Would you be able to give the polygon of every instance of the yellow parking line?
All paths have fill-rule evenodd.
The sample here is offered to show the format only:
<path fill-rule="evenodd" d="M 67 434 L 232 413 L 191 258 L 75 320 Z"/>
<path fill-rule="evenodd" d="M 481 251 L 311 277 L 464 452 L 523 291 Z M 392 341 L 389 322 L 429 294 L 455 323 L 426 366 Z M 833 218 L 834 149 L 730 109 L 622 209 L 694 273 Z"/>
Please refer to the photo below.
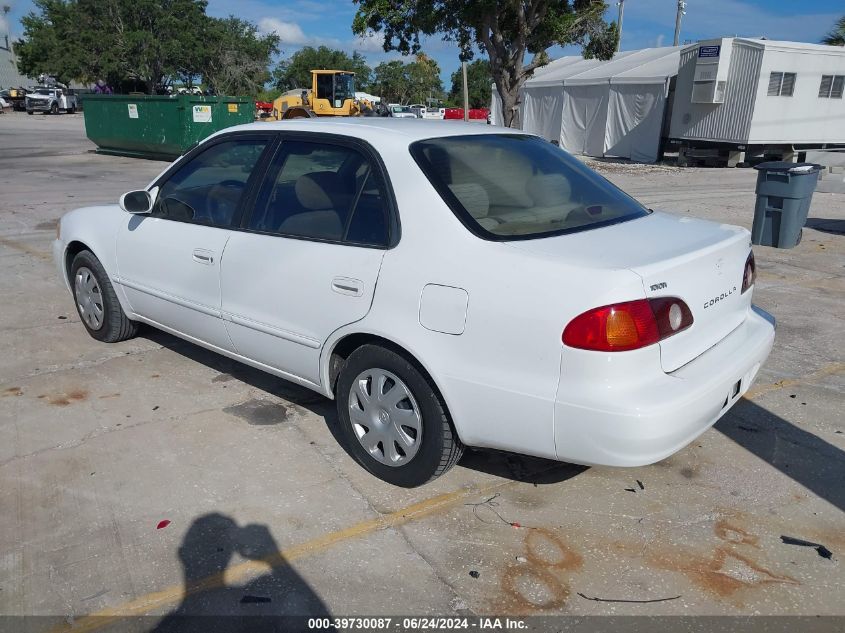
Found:
<path fill-rule="evenodd" d="M 845 363 L 837 362 L 828 364 L 816 371 L 801 377 L 781 380 L 774 383 L 758 386 L 749 390 L 744 397 L 747 399 L 752 400 L 764 394 L 795 385 L 813 381 L 819 378 L 840 373 L 845 372 Z"/>
<path fill-rule="evenodd" d="M 144 595 L 115 607 L 111 607 L 78 619 L 71 624 L 63 624 L 51 629 L 51 633 L 71 631 L 77 633 L 96 631 L 123 617 L 143 615 L 161 608 L 176 605 L 187 596 L 230 584 L 242 582 L 252 576 L 267 572 L 267 566 L 278 567 L 286 565 L 295 560 L 322 552 L 340 543 L 390 527 L 395 527 L 451 507 L 468 498 L 480 495 L 513 483 L 509 480 L 480 486 L 471 486 L 430 498 L 385 515 L 360 522 L 344 529 L 326 534 L 258 560 L 251 560 L 229 567 L 223 572 L 206 577 L 188 587 L 174 586 Z"/>

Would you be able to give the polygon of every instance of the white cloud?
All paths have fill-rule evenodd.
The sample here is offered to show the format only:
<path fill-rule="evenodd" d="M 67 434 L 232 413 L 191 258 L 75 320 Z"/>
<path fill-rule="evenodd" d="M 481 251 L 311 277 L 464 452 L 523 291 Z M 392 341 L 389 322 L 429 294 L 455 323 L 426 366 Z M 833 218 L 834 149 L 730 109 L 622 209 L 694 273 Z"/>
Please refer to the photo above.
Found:
<path fill-rule="evenodd" d="M 260 32 L 265 34 L 270 33 L 276 33 L 280 38 L 282 48 L 300 48 L 306 46 L 325 46 L 337 48 L 342 46 L 342 42 L 335 38 L 330 38 L 306 35 L 300 25 L 295 22 L 289 22 L 273 17 L 262 17 L 257 22 Z"/>
<path fill-rule="evenodd" d="M 258 25 L 260 32 L 267 34 L 272 33 L 276 33 L 281 40 L 282 45 L 304 45 L 309 44 L 311 39 L 307 37 L 300 26 L 294 22 L 287 22 L 277 18 L 269 17 L 264 17 L 259 20 Z"/>

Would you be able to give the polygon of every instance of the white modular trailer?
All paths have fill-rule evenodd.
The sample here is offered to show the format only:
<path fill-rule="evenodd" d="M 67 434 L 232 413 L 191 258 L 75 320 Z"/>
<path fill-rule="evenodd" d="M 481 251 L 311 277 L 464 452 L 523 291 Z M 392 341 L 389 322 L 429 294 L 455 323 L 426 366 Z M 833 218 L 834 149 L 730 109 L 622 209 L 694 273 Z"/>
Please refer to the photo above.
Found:
<path fill-rule="evenodd" d="M 574 153 L 600 157 L 607 156 L 621 157 L 643 162 L 654 162 L 659 155 L 670 84 L 677 71 L 680 47 L 665 47 L 621 52 L 608 61 L 586 60 L 578 56 L 564 57 L 538 70 L 524 86 L 520 96 L 519 119 L 521 129 L 538 135 Z M 497 96 L 494 90 L 493 100 L 494 122 L 498 123 Z"/>
<path fill-rule="evenodd" d="M 669 137 L 683 145 L 693 147 L 722 146 L 757 154 L 777 147 L 786 151 L 845 143 L 845 100 L 842 93 L 845 80 L 845 48 L 804 43 L 742 38 L 719 38 L 685 46 L 681 53 Z"/>

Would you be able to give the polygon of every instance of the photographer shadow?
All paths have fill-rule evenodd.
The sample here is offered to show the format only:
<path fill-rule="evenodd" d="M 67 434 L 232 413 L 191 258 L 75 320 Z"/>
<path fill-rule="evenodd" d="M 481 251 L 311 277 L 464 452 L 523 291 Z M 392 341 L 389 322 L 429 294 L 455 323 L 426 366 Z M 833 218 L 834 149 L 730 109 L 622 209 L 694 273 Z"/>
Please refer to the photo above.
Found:
<path fill-rule="evenodd" d="M 256 524 L 240 526 L 230 517 L 216 512 L 196 518 L 186 533 L 178 554 L 183 570 L 185 592 L 181 603 L 151 630 L 155 633 L 171 633 L 260 632 L 305 630 L 308 617 L 330 617 L 327 607 L 313 589 L 285 560 L 267 526 Z M 236 553 L 247 560 L 267 564 L 267 572 L 242 585 L 227 584 L 226 571 Z M 235 578 L 244 570 L 244 565 L 236 565 L 230 571 Z"/>

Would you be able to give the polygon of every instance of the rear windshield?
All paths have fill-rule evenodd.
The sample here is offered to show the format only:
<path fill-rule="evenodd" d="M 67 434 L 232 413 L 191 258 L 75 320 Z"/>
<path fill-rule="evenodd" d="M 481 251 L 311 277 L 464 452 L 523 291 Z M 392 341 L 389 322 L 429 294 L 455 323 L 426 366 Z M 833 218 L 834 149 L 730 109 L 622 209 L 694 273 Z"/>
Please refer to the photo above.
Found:
<path fill-rule="evenodd" d="M 650 211 L 572 156 L 554 145 L 534 136 L 490 134 L 448 137 L 420 141 L 411 145 L 411 153 L 426 175 L 446 202 L 469 229 L 483 238 L 497 240 L 528 239 L 590 229 L 645 216 Z"/>

